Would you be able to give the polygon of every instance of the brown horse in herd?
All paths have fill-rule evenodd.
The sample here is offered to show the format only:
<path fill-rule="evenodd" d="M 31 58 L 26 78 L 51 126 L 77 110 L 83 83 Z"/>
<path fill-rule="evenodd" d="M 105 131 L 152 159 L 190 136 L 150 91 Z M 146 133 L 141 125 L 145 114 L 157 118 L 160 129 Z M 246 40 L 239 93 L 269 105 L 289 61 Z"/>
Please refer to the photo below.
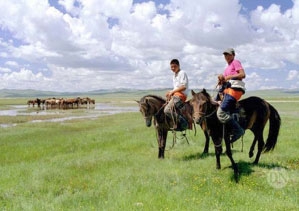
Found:
<path fill-rule="evenodd" d="M 38 98 L 35 99 L 31 100 L 29 100 L 27 101 L 27 105 L 30 106 L 31 104 L 33 108 L 34 107 L 36 103 L 37 104 L 39 108 L 42 102 L 42 100 Z"/>
<path fill-rule="evenodd" d="M 89 107 L 91 105 L 95 105 L 95 100 L 88 97 L 82 98 L 78 97 L 74 98 L 58 98 L 52 97 L 54 98 L 41 99 L 37 98 L 33 100 L 28 100 L 27 102 L 28 106 L 32 105 L 33 108 L 37 103 L 38 107 L 43 107 L 46 109 L 52 109 L 56 108 L 61 109 L 75 108 L 79 108 L 80 105 L 83 106 Z"/>

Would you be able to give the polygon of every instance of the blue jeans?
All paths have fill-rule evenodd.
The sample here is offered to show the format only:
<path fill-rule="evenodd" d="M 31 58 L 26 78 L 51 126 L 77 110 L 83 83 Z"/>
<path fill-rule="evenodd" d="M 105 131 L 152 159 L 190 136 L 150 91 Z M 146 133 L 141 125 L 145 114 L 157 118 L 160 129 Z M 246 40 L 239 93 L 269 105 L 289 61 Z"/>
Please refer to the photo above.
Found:
<path fill-rule="evenodd" d="M 237 102 L 235 98 L 228 94 L 225 94 L 222 102 L 220 106 L 217 111 L 217 116 L 220 121 L 220 122 L 225 123 L 232 119 L 231 114 L 236 108 L 236 102 Z"/>
<path fill-rule="evenodd" d="M 223 111 L 230 112 L 234 111 L 236 108 L 236 103 L 237 103 L 236 99 L 232 96 L 228 94 L 224 94 L 224 97 L 222 102 L 220 106 Z"/>

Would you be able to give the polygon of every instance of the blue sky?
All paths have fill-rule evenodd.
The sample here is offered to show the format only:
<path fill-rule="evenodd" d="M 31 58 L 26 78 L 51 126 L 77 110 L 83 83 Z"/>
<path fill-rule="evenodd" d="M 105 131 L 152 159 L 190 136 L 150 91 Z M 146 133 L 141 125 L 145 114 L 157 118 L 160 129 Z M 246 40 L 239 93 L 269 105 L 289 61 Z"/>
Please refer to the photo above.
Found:
<path fill-rule="evenodd" d="M 186 1 L 176 0 L 145 1 L 141 0 L 48 0 L 33 0 L 27 1 L 12 0 L 0 2 L 0 89 L 34 89 L 50 91 L 88 91 L 101 89 L 124 88 L 141 89 L 170 88 L 172 84 L 172 73 L 169 67 L 169 61 L 173 58 L 179 58 L 182 67 L 188 74 L 190 88 L 197 89 L 204 88 L 213 89 L 217 81 L 217 75 L 223 72 L 226 64 L 222 54 L 223 50 L 229 47 L 233 47 L 247 74 L 245 81 L 248 90 L 271 89 L 277 88 L 288 89 L 299 89 L 299 0 L 234 0 L 226 1 L 212 0 L 206 1 L 190 0 Z"/>
<path fill-rule="evenodd" d="M 243 8 L 248 10 L 250 11 L 254 10 L 260 5 L 264 7 L 264 8 L 268 8 L 269 7 L 273 4 L 279 5 L 282 12 L 284 12 L 289 9 L 293 7 L 293 1 L 291 0 L 240 0 L 239 2 L 242 4 Z"/>

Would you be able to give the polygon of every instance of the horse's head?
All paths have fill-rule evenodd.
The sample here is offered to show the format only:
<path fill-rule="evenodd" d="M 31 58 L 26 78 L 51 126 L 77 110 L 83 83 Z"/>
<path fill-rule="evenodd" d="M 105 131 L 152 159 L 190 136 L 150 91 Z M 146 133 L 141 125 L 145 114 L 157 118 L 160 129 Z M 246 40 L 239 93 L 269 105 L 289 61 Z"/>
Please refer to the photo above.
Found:
<path fill-rule="evenodd" d="M 146 126 L 149 127 L 151 126 L 153 117 L 160 109 L 165 102 L 165 101 L 163 98 L 151 95 L 149 95 L 141 98 L 140 101 L 135 101 L 137 102 L 139 106 L 139 110 L 144 118 L 146 123 Z"/>
<path fill-rule="evenodd" d="M 152 118 L 153 114 L 151 114 L 151 109 L 148 103 L 148 100 L 146 99 L 142 99 L 139 101 L 135 101 L 137 102 L 139 106 L 139 110 L 143 116 L 145 120 L 147 128 L 148 127 L 150 127 L 152 122 Z"/>
<path fill-rule="evenodd" d="M 210 98 L 208 94 L 204 88 L 201 92 L 197 93 L 195 93 L 192 89 L 191 92 L 193 97 L 192 98 L 190 101 L 191 106 L 192 104 L 193 110 L 193 117 L 194 121 L 198 124 L 201 124 L 205 116 L 207 111 L 208 103 L 210 102 Z"/>

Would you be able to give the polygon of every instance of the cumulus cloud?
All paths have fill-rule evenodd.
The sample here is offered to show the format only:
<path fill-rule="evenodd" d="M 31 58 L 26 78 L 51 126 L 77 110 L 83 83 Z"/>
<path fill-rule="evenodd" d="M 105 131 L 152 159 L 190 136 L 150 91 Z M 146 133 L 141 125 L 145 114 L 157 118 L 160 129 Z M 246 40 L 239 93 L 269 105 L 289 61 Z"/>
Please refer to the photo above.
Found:
<path fill-rule="evenodd" d="M 289 72 L 286 80 L 290 81 L 291 80 L 298 80 L 299 78 L 299 71 L 295 70 L 290 70 Z"/>
<path fill-rule="evenodd" d="M 292 79 L 298 76 L 298 72 L 294 70 L 294 66 L 299 65 L 299 43 L 298 39 L 299 27 L 299 3 L 295 0 L 292 8 L 282 11 L 280 5 L 274 3 L 267 7 L 260 6 L 244 15 L 242 1 L 235 0 L 227 1 L 212 0 L 204 1 L 199 4 L 197 0 L 183 1 L 178 0 L 164 1 L 148 1 L 136 3 L 132 0 L 115 1 L 104 0 L 100 3 L 96 0 L 35 0 L 27 1 L 12 0 L 0 2 L 0 77 L 3 82 L 1 88 L 38 88 L 43 90 L 64 91 L 84 91 L 100 89 L 121 88 L 129 88 L 146 89 L 171 87 L 171 79 L 172 73 L 169 69 L 169 61 L 173 58 L 178 58 L 181 62 L 181 66 L 188 74 L 191 88 L 214 88 L 217 81 L 217 75 L 223 72 L 226 65 L 222 55 L 223 48 L 234 47 L 238 58 L 242 62 L 247 74 L 245 81 L 248 89 L 255 89 L 273 87 L 278 78 L 276 73 L 281 70 L 291 84 L 284 84 L 285 88 L 298 86 Z"/>
<path fill-rule="evenodd" d="M 15 68 L 18 68 L 19 66 L 19 64 L 15 61 L 7 61 L 6 60 L 5 65 L 8 66 Z"/>

